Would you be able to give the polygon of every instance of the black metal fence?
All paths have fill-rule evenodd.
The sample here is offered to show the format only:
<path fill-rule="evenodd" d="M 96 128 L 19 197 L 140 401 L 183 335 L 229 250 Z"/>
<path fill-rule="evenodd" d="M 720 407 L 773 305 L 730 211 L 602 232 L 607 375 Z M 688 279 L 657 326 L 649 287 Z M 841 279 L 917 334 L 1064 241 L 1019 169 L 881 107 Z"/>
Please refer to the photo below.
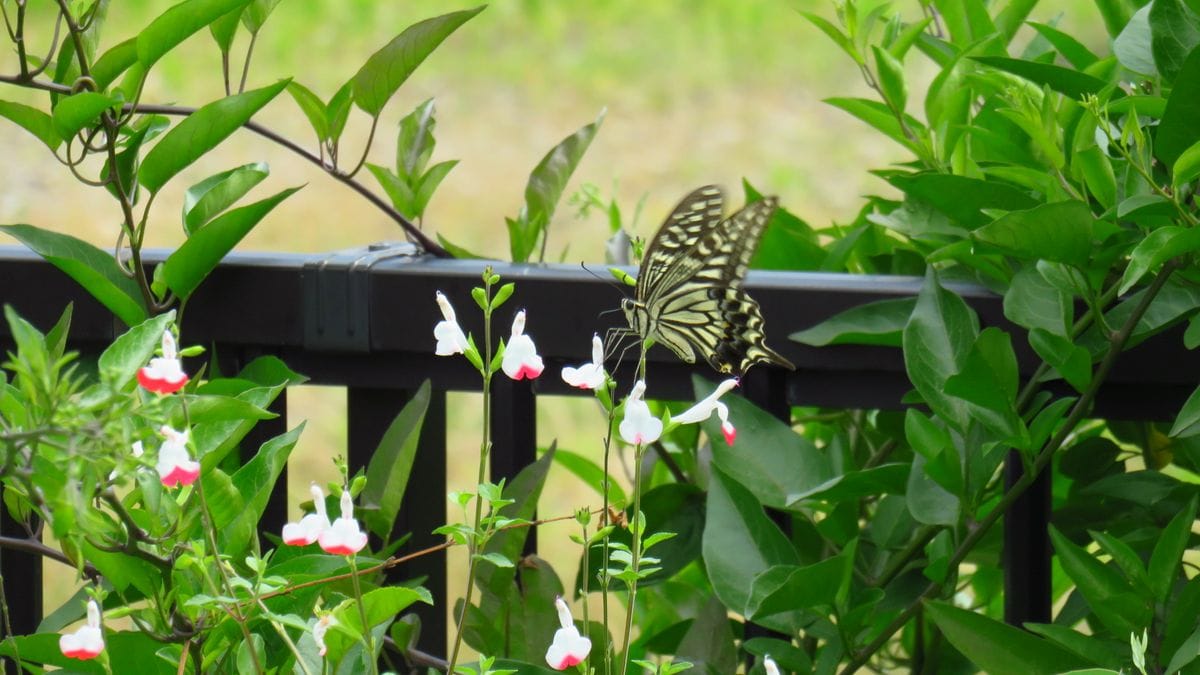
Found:
<path fill-rule="evenodd" d="M 416 255 L 408 245 L 378 245 L 325 255 L 235 254 L 224 261 L 189 302 L 182 327 L 188 343 L 211 345 L 228 369 L 264 354 L 274 354 L 317 384 L 348 388 L 346 415 L 351 469 L 365 464 L 390 421 L 425 379 L 431 380 L 433 392 L 416 459 L 397 530 L 414 533 L 406 548 L 415 550 L 439 541 L 430 531 L 446 521 L 446 392 L 479 390 L 478 376 L 465 360 L 434 356 L 432 328 L 440 318 L 434 299 L 436 289 L 456 300 L 464 329 L 481 336 L 478 313 L 470 310 L 469 290 L 478 283 L 484 262 L 434 259 Z M 896 408 L 910 388 L 899 349 L 842 345 L 813 349 L 787 340 L 787 336 L 844 310 L 870 301 L 916 295 L 922 282 L 915 278 L 751 271 L 746 286 L 762 307 L 773 346 L 798 366 L 794 373 L 757 367 L 743 381 L 742 394 L 785 420 L 792 404 L 848 408 Z M 499 378 L 492 416 L 492 478 L 509 477 L 536 458 L 536 396 L 578 394 L 557 376 L 560 367 L 590 360 L 590 336 L 624 320 L 615 312 L 620 292 L 598 275 L 576 266 L 493 264 L 497 273 L 518 284 L 514 303 L 529 310 L 529 328 L 547 365 L 547 373 L 532 384 Z M 87 353 L 101 351 L 123 327 L 70 278 L 26 249 L 0 246 L 0 304 L 8 304 L 43 329 L 54 323 L 67 302 L 75 302 L 70 348 Z M 1184 350 L 1177 336 L 1155 339 L 1123 355 L 1096 401 L 1096 415 L 1117 419 L 1168 419 L 1174 414 L 1196 384 L 1200 355 Z M 1041 480 L 1010 513 L 1005 524 L 1006 619 L 1012 623 L 1050 619 L 1049 481 Z M 33 632 L 43 617 L 41 557 L 2 549 L 0 567 L 15 634 Z M 439 601 L 435 608 L 422 610 L 422 648 L 437 655 L 445 651 L 446 570 L 444 553 L 422 557 L 397 573 L 403 577 L 423 576 Z M 664 349 L 654 349 L 648 359 L 656 397 L 686 399 L 692 397 L 691 372 L 712 372 L 683 365 Z M 978 287 L 955 287 L 977 311 L 983 325 L 1015 329 L 1003 316 L 1000 298 Z M 243 446 L 250 447 L 287 429 L 286 398 L 282 395 L 272 408 L 280 416 L 260 423 Z M 264 530 L 277 532 L 287 517 L 283 480 L 264 517 Z M 1034 356 L 1022 340 L 1016 340 L 1023 373 L 1031 373 Z M 0 348 L 12 347 L 6 326 L 0 325 Z M 162 259 L 162 253 L 147 252 L 148 266 Z M 3 516 L 0 533 L 16 525 Z"/>

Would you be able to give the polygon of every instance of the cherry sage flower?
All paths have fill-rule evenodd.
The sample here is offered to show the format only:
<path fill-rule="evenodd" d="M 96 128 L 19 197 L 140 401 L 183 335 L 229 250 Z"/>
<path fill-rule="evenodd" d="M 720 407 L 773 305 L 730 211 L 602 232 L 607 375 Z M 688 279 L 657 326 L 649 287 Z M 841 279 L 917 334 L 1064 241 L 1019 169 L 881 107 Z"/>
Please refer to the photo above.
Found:
<path fill-rule="evenodd" d="M 594 334 L 592 342 L 592 362 L 578 367 L 564 367 L 562 371 L 562 379 L 568 384 L 574 387 L 593 390 L 601 388 L 604 384 L 607 376 L 603 364 L 603 344 L 598 334 Z"/>
<path fill-rule="evenodd" d="M 767 675 L 780 675 L 780 671 L 774 660 L 768 655 L 764 655 L 763 661 L 763 665 Z"/>
<path fill-rule="evenodd" d="M 321 532 L 331 526 L 325 508 L 325 497 L 319 486 L 314 483 L 310 486 L 315 512 L 303 516 L 299 522 L 285 524 L 282 531 L 282 538 L 285 544 L 295 546 L 305 546 L 310 545 L 317 541 Z"/>
<path fill-rule="evenodd" d="M 324 638 L 329 628 L 337 622 L 332 613 L 328 613 L 321 616 L 315 624 L 312 630 L 313 639 L 317 646 L 319 655 L 323 658 L 327 653 L 327 649 Z"/>
<path fill-rule="evenodd" d="M 505 347 L 501 366 L 506 375 L 512 379 L 516 380 L 537 378 L 542 372 L 544 368 L 543 360 L 538 354 L 531 338 L 523 333 L 526 319 L 525 310 L 520 310 L 516 315 L 513 322 L 511 336 Z"/>
<path fill-rule="evenodd" d="M 352 555 L 364 548 L 367 542 L 367 534 L 361 531 L 359 525 L 353 516 L 353 503 L 349 488 L 344 487 L 340 502 L 341 514 L 330 526 L 322 530 L 318 536 L 318 541 L 322 549 L 328 553 L 340 555 Z"/>
<path fill-rule="evenodd" d="M 177 351 L 175 340 L 170 329 L 166 329 L 163 334 L 161 340 L 161 350 L 162 356 L 152 358 L 149 364 L 138 370 L 137 379 L 140 385 L 149 391 L 161 394 L 171 394 L 182 388 L 188 381 L 188 376 L 183 370 Z"/>
<path fill-rule="evenodd" d="M 163 425 L 160 431 L 165 438 L 159 449 L 156 469 L 164 486 L 169 487 L 174 487 L 178 485 L 191 485 L 197 478 L 200 472 L 200 464 L 190 458 L 187 448 L 190 431 L 178 431 L 167 425 Z"/>
<path fill-rule="evenodd" d="M 725 439 L 728 445 L 732 446 L 736 438 L 736 429 L 728 420 L 728 407 L 719 401 L 720 397 L 738 385 L 739 381 L 735 377 L 722 381 L 712 393 L 679 415 L 671 417 L 670 421 L 674 424 L 686 424 L 702 422 L 710 417 L 714 410 L 721 421 L 721 428 Z"/>
<path fill-rule="evenodd" d="M 100 610 L 95 600 L 89 600 L 87 607 L 87 623 L 73 633 L 61 635 L 59 642 L 60 650 L 64 656 L 75 659 L 86 660 L 95 658 L 103 651 L 105 647 L 100 620 Z"/>
<path fill-rule="evenodd" d="M 436 291 L 436 300 L 445 319 L 434 326 L 434 336 L 437 342 L 434 354 L 445 356 L 464 353 L 469 347 L 467 339 L 456 319 L 455 312 L 449 301 L 441 291 Z"/>
<path fill-rule="evenodd" d="M 624 403 L 624 417 L 619 426 L 619 433 L 624 441 L 633 445 L 643 445 L 652 443 L 660 437 L 663 429 L 663 424 L 661 420 L 653 416 L 643 398 L 646 386 L 644 380 L 638 380 Z"/>
<path fill-rule="evenodd" d="M 554 634 L 553 640 L 546 653 L 546 661 L 553 669 L 561 671 L 581 663 L 589 654 L 592 644 L 590 639 L 581 635 L 575 625 L 568 606 L 560 595 L 556 598 L 555 603 L 561 626 Z"/>

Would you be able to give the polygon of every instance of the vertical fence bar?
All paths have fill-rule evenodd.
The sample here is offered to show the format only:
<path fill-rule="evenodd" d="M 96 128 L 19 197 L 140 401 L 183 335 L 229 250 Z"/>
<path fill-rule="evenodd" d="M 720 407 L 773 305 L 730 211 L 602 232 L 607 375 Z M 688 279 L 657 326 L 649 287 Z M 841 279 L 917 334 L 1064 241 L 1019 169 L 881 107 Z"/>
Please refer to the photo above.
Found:
<path fill-rule="evenodd" d="M 43 617 L 43 561 L 39 555 L 5 547 L 0 550 L 0 574 L 4 589 L 4 598 L 12 635 L 27 635 L 35 633 Z M 28 535 L 23 525 L 12 518 L 5 507 L 0 504 L 0 535 L 22 539 Z M 4 659 L 4 672 L 19 672 L 19 666 Z"/>
<path fill-rule="evenodd" d="M 493 379 L 493 389 L 491 401 L 491 422 L 493 445 L 490 457 L 490 478 L 495 482 L 503 478 L 510 482 L 524 467 L 536 461 L 537 444 L 536 421 L 536 401 L 530 380 L 513 381 L 505 377 Z M 524 554 L 537 552 L 537 528 L 531 528 L 526 542 Z"/>
<path fill-rule="evenodd" d="M 240 445 L 240 453 L 243 463 L 249 461 L 264 443 L 287 432 L 287 393 L 285 388 L 267 409 L 278 417 L 259 421 L 244 438 Z M 288 493 L 287 469 L 285 465 L 270 495 L 260 523 L 260 531 L 279 534 L 287 520 Z"/>
<path fill-rule="evenodd" d="M 1051 509 L 1051 470 L 1048 466 L 1021 497 L 1014 502 L 1004 518 L 1004 620 L 1011 625 L 1020 626 L 1027 622 L 1047 623 L 1051 621 L 1051 561 L 1052 553 L 1048 532 L 1048 526 Z M 1024 473 L 1021 457 L 1017 451 L 1010 451 L 1005 464 L 1005 487 L 1011 489 Z"/>
<path fill-rule="evenodd" d="M 396 536 L 411 532 L 412 537 L 398 553 L 413 552 L 441 542 L 444 538 L 432 534 L 433 530 L 446 523 L 446 399 L 444 391 L 434 390 L 431 394 L 409 480 L 394 530 Z M 388 427 L 414 391 L 350 387 L 348 391 L 348 452 L 352 472 L 366 466 Z M 389 571 L 389 578 L 396 581 L 424 577 L 424 586 L 429 589 L 435 600 L 434 606 L 416 605 L 412 609 L 421 620 L 421 631 L 417 646 L 421 651 L 440 657 L 446 653 L 448 629 L 446 615 L 448 600 L 445 550 L 422 556 Z"/>

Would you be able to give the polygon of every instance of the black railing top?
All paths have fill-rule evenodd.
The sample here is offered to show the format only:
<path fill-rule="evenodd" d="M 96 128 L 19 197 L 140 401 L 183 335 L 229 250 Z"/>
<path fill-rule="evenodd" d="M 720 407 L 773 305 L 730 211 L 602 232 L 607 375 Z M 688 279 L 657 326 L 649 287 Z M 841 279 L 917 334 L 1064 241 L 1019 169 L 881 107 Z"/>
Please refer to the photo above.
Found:
<path fill-rule="evenodd" d="M 412 251 L 403 245 L 320 254 L 236 253 L 227 257 L 189 302 L 184 317 L 185 342 L 277 354 L 319 383 L 404 387 L 429 377 L 442 389 L 474 389 L 479 384 L 466 360 L 434 357 L 432 328 L 441 317 L 433 297 L 439 289 L 453 301 L 464 329 L 481 337 L 480 315 L 469 294 L 487 263 L 507 281 L 517 281 L 517 294 L 497 315 L 494 337 L 507 337 L 512 314 L 520 307 L 528 310 L 528 328 L 547 364 L 547 372 L 535 385 L 541 393 L 570 393 L 557 374 L 560 367 L 590 360 L 590 335 L 625 323 L 618 309 L 624 289 L 609 279 L 604 265 L 526 265 L 405 255 Z M 910 388 L 899 349 L 851 345 L 815 348 L 789 341 L 788 336 L 849 308 L 877 300 L 916 296 L 923 282 L 921 278 L 751 270 L 745 287 L 763 308 L 769 344 L 798 366 L 784 376 L 788 400 L 794 404 L 860 408 L 895 407 Z M 10 304 L 37 325 L 50 326 L 67 302 L 75 302 L 72 343 L 96 349 L 123 328 L 73 280 L 22 246 L 1 246 L 0 251 L 0 303 Z M 1166 418 L 1200 380 L 1200 357 L 1167 335 L 1123 354 L 1099 401 L 1100 410 L 1119 418 Z M 721 377 L 703 364 L 693 367 L 681 363 L 668 351 L 657 346 L 648 356 L 654 396 L 690 399 L 692 372 L 715 380 Z M 1004 317 L 1000 298 L 981 287 L 958 284 L 953 287 L 976 309 L 982 325 L 1014 328 Z M 1033 354 L 1022 339 L 1015 343 L 1023 367 L 1033 363 Z M 145 251 L 147 266 L 164 259 L 166 251 Z M 753 368 L 749 377 L 764 377 L 765 367 Z"/>

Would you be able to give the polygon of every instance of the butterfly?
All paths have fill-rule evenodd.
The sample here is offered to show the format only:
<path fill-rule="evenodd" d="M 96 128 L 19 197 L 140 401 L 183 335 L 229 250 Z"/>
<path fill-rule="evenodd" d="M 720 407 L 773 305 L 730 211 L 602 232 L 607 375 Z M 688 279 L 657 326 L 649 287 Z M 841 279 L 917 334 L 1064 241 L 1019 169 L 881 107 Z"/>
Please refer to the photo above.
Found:
<path fill-rule="evenodd" d="M 795 366 L 765 344 L 764 323 L 758 304 L 742 288 L 747 269 L 769 220 L 777 208 L 777 199 L 772 197 L 753 202 L 727 218 L 723 218 L 724 195 L 718 186 L 704 186 L 687 195 L 673 210 L 646 249 L 636 281 L 635 297 L 622 300 L 622 308 L 632 333 L 666 346 L 686 363 L 695 363 L 697 352 L 719 373 L 740 375 L 756 363 L 768 363 L 791 369 Z"/>

